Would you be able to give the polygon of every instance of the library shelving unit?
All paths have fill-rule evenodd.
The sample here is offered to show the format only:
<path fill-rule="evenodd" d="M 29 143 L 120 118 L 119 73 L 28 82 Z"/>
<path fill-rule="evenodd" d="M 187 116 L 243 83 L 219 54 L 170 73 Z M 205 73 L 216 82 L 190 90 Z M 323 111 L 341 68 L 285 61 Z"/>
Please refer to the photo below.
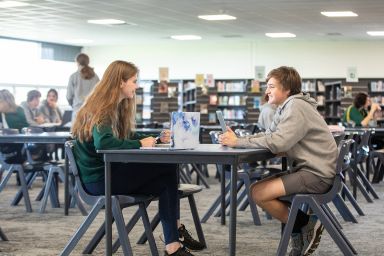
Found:
<path fill-rule="evenodd" d="M 249 80 L 248 84 L 247 85 L 247 89 L 246 110 L 246 121 L 248 124 L 257 123 L 260 112 L 260 109 L 262 101 L 262 97 L 264 97 L 266 87 L 266 83 L 263 83 L 256 81 Z"/>
<path fill-rule="evenodd" d="M 323 81 L 320 79 L 303 79 L 302 84 L 302 91 L 309 93 L 311 97 L 315 99 L 316 100 L 318 104 L 317 109 L 322 116 L 325 117 L 325 87 Z"/>
<path fill-rule="evenodd" d="M 341 121 L 341 119 L 343 112 L 341 108 L 342 88 L 342 81 L 340 80 L 341 81 L 326 82 L 324 83 L 325 89 L 325 119 L 328 124 L 336 124 Z"/>
<path fill-rule="evenodd" d="M 383 80 L 370 80 L 368 84 L 368 94 L 370 95 L 371 99 L 371 101 L 376 103 L 380 104 L 383 109 L 384 105 L 384 84 Z"/>
<path fill-rule="evenodd" d="M 151 115 L 151 122 L 156 122 L 160 124 L 166 122 L 170 122 L 170 113 L 174 111 L 178 111 L 178 91 L 179 83 L 170 81 L 166 83 L 160 82 L 155 82 L 152 88 L 152 94 L 153 96 L 151 100 L 151 106 L 152 110 Z"/>
<path fill-rule="evenodd" d="M 144 92 L 143 88 L 140 87 L 136 89 L 136 123 L 138 124 L 142 124 L 143 120 L 143 116 L 144 102 Z"/>

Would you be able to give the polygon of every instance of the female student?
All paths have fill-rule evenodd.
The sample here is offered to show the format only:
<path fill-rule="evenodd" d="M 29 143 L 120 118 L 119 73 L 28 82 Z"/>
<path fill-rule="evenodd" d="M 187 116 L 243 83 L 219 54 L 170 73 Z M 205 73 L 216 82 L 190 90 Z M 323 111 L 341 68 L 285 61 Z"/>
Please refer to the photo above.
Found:
<path fill-rule="evenodd" d="M 47 96 L 46 100 L 43 100 L 39 108 L 40 112 L 43 114 L 45 122 L 48 123 L 61 123 L 62 121 L 62 115 L 60 110 L 58 106 L 57 107 L 58 96 L 58 92 L 54 89 L 50 89 L 47 94 Z"/>
<path fill-rule="evenodd" d="M 104 194 L 104 164 L 102 155 L 95 153 L 99 149 L 137 149 L 141 147 L 153 147 L 157 140 L 153 137 L 145 137 L 135 132 L 135 93 L 137 86 L 138 69 L 134 64 L 123 61 L 115 61 L 109 65 L 100 81 L 89 96 L 79 111 L 72 128 L 72 132 L 76 140 L 76 144 L 74 152 L 79 167 L 80 175 L 86 189 L 90 193 L 96 195 Z M 145 194 L 159 196 L 159 213 L 163 228 L 166 247 L 165 255 L 188 256 L 192 255 L 186 248 L 181 246 L 179 238 L 186 247 L 198 242 L 187 235 L 184 225 L 179 223 L 179 205 L 177 171 L 176 165 L 170 164 L 126 163 L 112 163 L 111 167 L 112 185 L 112 194 Z M 169 130 L 165 130 L 160 138 L 162 142 L 169 142 L 170 138 Z"/>
<path fill-rule="evenodd" d="M 30 126 L 27 122 L 25 114 L 23 108 L 17 105 L 16 105 L 14 97 L 8 90 L 4 89 L 0 91 L 0 120 L 1 128 L 8 128 L 17 129 L 20 131 L 22 128 Z M 25 161 L 25 157 L 22 155 L 22 151 L 23 145 L 21 144 L 3 144 L 1 149 L 3 153 L 13 153 L 15 154 L 4 161 L 11 164 L 19 163 L 23 163 Z"/>
<path fill-rule="evenodd" d="M 335 175 L 337 152 L 336 144 L 323 118 L 316 109 L 317 105 L 316 101 L 307 94 L 301 92 L 301 78 L 297 71 L 290 67 L 283 66 L 271 71 L 267 77 L 267 88 L 266 92 L 269 98 L 268 103 L 277 105 L 276 114 L 267 132 L 238 138 L 231 129 L 219 137 L 219 142 L 230 147 L 265 148 L 276 154 L 283 153 L 287 156 L 292 167 L 289 173 L 273 179 L 254 183 L 251 188 L 253 201 L 283 223 L 287 223 L 289 211 L 288 205 L 278 200 L 279 197 L 298 193 L 324 193 L 329 190 L 333 182 Z M 311 255 L 318 246 L 323 227 L 316 216 L 299 211 L 291 237 L 292 243 L 292 250 L 289 255 Z"/>
<path fill-rule="evenodd" d="M 376 111 L 380 111 L 381 110 L 380 106 L 376 103 L 371 103 L 371 101 L 369 97 L 366 93 L 358 93 L 355 97 L 353 103 L 353 105 L 349 106 L 345 112 L 343 117 L 343 121 L 354 126 L 360 126 L 367 127 L 370 121 L 374 119 L 374 115 Z M 370 105 L 370 110 L 368 113 L 368 108 Z"/>

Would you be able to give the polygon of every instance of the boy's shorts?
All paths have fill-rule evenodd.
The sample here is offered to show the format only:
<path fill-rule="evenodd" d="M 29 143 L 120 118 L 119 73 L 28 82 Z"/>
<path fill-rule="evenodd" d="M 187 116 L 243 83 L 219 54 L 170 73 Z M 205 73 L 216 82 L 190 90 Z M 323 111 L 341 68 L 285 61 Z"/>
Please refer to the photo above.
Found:
<path fill-rule="evenodd" d="M 320 177 L 310 172 L 301 170 L 296 172 L 287 174 L 280 177 L 282 179 L 286 194 L 287 195 L 295 194 L 300 193 L 310 193 L 319 194 L 327 192 L 331 187 L 333 183 L 333 179 L 329 179 Z"/>

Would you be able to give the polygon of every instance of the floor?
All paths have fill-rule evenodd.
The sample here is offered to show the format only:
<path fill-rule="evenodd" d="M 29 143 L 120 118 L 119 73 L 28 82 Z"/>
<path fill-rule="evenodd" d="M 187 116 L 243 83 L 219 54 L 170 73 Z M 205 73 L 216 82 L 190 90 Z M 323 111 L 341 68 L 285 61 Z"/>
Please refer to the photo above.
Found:
<path fill-rule="evenodd" d="M 47 212 L 43 214 L 38 214 L 39 202 L 33 200 L 41 188 L 41 181 L 37 181 L 31 190 L 33 213 L 26 213 L 23 203 L 15 207 L 8 206 L 17 189 L 15 179 L 11 178 L 9 185 L 0 194 L 0 226 L 9 238 L 8 242 L 0 241 L 0 255 L 58 255 L 84 218 L 76 208 L 70 209 L 69 216 L 64 216 L 62 207 L 54 209 L 47 205 Z M 358 220 L 359 224 L 354 224 L 343 222 L 337 213 L 347 236 L 355 247 L 360 255 L 383 255 L 384 227 L 383 211 L 384 207 L 384 182 L 373 185 L 381 198 L 373 203 L 369 203 L 358 193 L 358 201 L 366 215 L 361 217 L 350 207 Z M 249 209 L 238 213 L 237 238 L 237 255 L 275 255 L 280 237 L 280 223 L 275 220 L 267 220 L 264 213 L 260 210 L 262 217 L 262 226 L 254 226 Z M 194 255 L 228 255 L 228 226 L 221 226 L 219 218 L 212 217 L 203 226 L 208 246 L 206 250 L 199 252 L 194 252 Z M 195 196 L 200 216 L 202 216 L 219 193 L 219 183 L 214 177 L 214 167 L 210 166 L 211 177 L 207 180 L 212 188 L 205 189 Z M 325 231 L 318 249 L 314 255 L 343 255 L 336 245 Z M 95 231 L 103 221 L 104 214 L 100 214 L 87 233 L 80 241 L 71 255 L 81 255 L 82 250 Z M 139 224 L 129 236 L 135 255 L 150 255 L 148 245 L 140 245 L 134 244 L 143 230 Z M 187 200 L 182 200 L 181 205 L 181 220 L 195 236 L 192 219 L 189 210 Z M 161 256 L 164 246 L 160 238 L 161 228 L 155 230 L 156 240 Z M 104 255 L 104 240 L 96 250 L 93 255 Z M 132 213 L 133 209 L 125 209 L 124 213 L 126 221 Z M 149 207 L 150 217 L 155 211 L 155 204 Z M 61 200 L 63 193 L 63 188 L 61 185 L 60 190 Z M 122 255 L 121 249 L 116 255 Z"/>

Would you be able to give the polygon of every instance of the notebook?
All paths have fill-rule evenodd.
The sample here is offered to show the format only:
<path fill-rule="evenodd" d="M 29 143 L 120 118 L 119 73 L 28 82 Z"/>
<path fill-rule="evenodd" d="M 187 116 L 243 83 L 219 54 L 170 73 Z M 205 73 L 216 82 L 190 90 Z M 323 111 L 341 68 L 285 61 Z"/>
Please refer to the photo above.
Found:
<path fill-rule="evenodd" d="M 191 149 L 195 148 L 200 144 L 199 140 L 200 126 L 200 112 L 171 112 L 171 140 L 170 144 L 158 144 L 154 147 L 141 147 L 141 149 L 155 149 L 159 150 L 182 149 Z"/>

